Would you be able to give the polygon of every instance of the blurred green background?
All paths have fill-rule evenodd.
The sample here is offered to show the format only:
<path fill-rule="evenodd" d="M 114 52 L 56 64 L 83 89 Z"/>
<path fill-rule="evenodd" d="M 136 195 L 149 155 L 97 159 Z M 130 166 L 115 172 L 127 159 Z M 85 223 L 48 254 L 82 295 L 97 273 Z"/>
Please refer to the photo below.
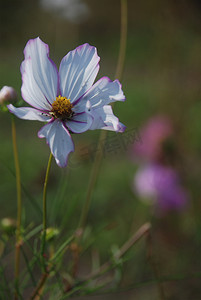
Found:
<path fill-rule="evenodd" d="M 163 283 L 166 299 L 176 300 L 201 299 L 200 273 L 201 269 L 201 192 L 200 188 L 201 168 L 201 95 L 200 91 L 201 75 L 201 3 L 197 0 L 182 0 L 176 1 L 148 0 L 136 1 L 128 0 L 128 37 L 125 66 L 122 80 L 123 90 L 127 99 L 125 103 L 116 103 L 114 110 L 120 121 L 126 125 L 128 132 L 140 131 L 141 126 L 151 117 L 158 114 L 165 114 L 171 119 L 175 127 L 175 140 L 177 151 L 177 166 L 190 197 L 188 208 L 184 211 L 171 213 L 161 218 L 154 216 L 150 207 L 142 203 L 133 192 L 132 183 L 137 164 L 131 160 L 130 149 L 132 142 L 137 142 L 134 137 L 123 146 L 123 137 L 118 138 L 118 147 L 115 148 L 116 133 L 109 133 L 108 138 L 109 143 L 101 165 L 101 171 L 93 194 L 91 207 L 88 218 L 89 230 L 94 238 L 93 249 L 98 249 L 102 261 L 107 258 L 113 244 L 122 245 L 144 222 L 151 221 L 152 225 L 153 253 L 161 277 L 166 278 Z M 39 0 L 0 0 L 0 87 L 5 85 L 14 86 L 20 99 L 21 80 L 20 65 L 23 59 L 23 50 L 28 40 L 39 36 L 50 48 L 50 56 L 58 65 L 65 54 L 79 45 L 86 42 L 97 47 L 101 66 L 98 78 L 106 75 L 114 79 L 119 49 L 120 27 L 120 0 L 88 0 L 89 14 L 86 20 L 80 24 L 75 24 L 55 13 L 42 10 Z M 96 144 L 100 131 L 90 131 L 81 135 L 73 136 L 75 143 L 75 153 L 71 155 L 69 166 L 65 169 L 61 169 L 53 162 L 48 190 L 48 225 L 60 227 L 66 235 L 77 226 L 86 192 Z M 32 222 L 36 224 L 41 223 L 42 189 L 49 151 L 44 139 L 38 139 L 37 132 L 43 124 L 16 119 L 18 144 L 23 188 L 23 223 L 25 227 Z M 94 299 L 124 299 L 149 300 L 160 299 L 154 271 L 147 259 L 147 247 L 145 240 L 140 242 L 127 254 L 129 259 L 123 269 L 123 276 L 120 284 L 122 292 L 90 297 Z M 0 113 L 1 126 L 0 135 L 1 140 L 0 155 L 0 218 L 9 217 L 16 218 L 16 193 L 11 135 L 11 119 L 9 114 Z M 84 260 L 88 261 L 89 252 Z"/>

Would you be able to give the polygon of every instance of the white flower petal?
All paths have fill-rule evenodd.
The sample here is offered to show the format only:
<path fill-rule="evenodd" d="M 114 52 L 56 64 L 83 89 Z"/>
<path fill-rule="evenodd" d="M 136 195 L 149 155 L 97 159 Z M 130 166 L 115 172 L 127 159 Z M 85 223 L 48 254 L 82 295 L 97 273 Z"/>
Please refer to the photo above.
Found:
<path fill-rule="evenodd" d="M 93 107 L 90 112 L 94 119 L 94 120 L 90 129 L 91 130 L 97 129 L 101 129 L 119 132 L 124 132 L 125 128 L 125 127 L 113 113 L 112 108 L 109 104 L 105 106 L 97 109 L 93 109 Z"/>
<path fill-rule="evenodd" d="M 24 107 L 16 108 L 11 104 L 7 106 L 10 112 L 14 114 L 19 118 L 26 120 L 36 120 L 45 122 L 50 121 L 52 117 L 45 113 L 36 109 L 28 107 Z"/>
<path fill-rule="evenodd" d="M 59 93 L 58 72 L 56 67 L 54 63 L 50 60 L 49 55 L 49 49 L 48 45 L 44 43 L 38 38 L 28 41 L 24 51 L 25 59 L 22 63 L 21 67 L 22 79 L 23 82 L 21 90 L 23 98 L 26 102 L 35 107 L 39 109 L 45 109 L 47 110 L 51 108 L 51 103 L 55 100 Z"/>
<path fill-rule="evenodd" d="M 85 110 L 87 100 L 88 101 L 90 101 L 92 107 L 97 108 L 103 107 L 103 106 L 115 101 L 124 101 L 125 99 L 120 82 L 118 80 L 112 81 L 107 77 L 103 77 L 92 86 L 83 97 L 82 96 L 77 104 L 76 103 L 75 110 L 77 112 L 81 112 Z"/>
<path fill-rule="evenodd" d="M 42 127 L 38 133 L 39 138 L 43 138 L 45 137 L 48 144 L 52 153 L 55 158 L 56 162 L 60 167 L 64 167 L 67 165 L 68 157 L 69 153 L 74 151 L 74 145 L 72 140 L 70 134 L 67 129 L 64 125 L 60 120 L 53 120 L 55 121 L 49 123 Z"/>
<path fill-rule="evenodd" d="M 88 44 L 84 44 L 74 49 L 76 50 L 71 51 L 62 59 L 59 70 L 61 94 L 66 97 L 71 99 L 72 104 L 83 95 L 93 84 L 99 69 L 99 62 L 100 58 L 97 54 L 96 48 L 91 46 Z"/>
<path fill-rule="evenodd" d="M 86 131 L 90 129 L 91 125 L 92 125 L 93 119 L 92 115 L 87 113 L 81 113 L 83 114 L 74 115 L 72 119 L 65 122 L 67 127 L 70 128 L 68 129 L 74 133 L 81 133 Z"/>

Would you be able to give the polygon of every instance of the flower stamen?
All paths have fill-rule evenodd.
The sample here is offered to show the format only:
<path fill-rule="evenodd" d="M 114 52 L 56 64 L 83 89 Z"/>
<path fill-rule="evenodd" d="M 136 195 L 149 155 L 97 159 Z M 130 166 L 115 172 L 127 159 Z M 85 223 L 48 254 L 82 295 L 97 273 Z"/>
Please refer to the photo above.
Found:
<path fill-rule="evenodd" d="M 52 103 L 52 108 L 51 112 L 54 117 L 57 118 L 64 120 L 71 118 L 73 116 L 73 112 L 72 109 L 73 105 L 71 104 L 70 99 L 67 99 L 67 98 L 60 95 L 59 96 L 55 98 L 57 99 Z"/>

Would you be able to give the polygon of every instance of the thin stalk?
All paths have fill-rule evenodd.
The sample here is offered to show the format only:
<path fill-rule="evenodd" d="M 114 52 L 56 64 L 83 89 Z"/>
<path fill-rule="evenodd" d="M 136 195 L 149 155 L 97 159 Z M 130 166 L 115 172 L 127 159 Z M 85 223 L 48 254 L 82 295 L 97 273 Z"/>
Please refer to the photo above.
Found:
<path fill-rule="evenodd" d="M 46 271 L 41 277 L 38 284 L 35 289 L 30 299 L 31 300 L 39 300 L 41 297 L 43 291 L 44 285 L 49 275 L 48 271 L 47 273 Z"/>
<path fill-rule="evenodd" d="M 83 206 L 78 228 L 79 228 L 83 229 L 85 225 L 89 209 L 91 201 L 92 194 L 100 168 L 101 161 L 103 156 L 103 150 L 107 134 L 107 132 L 106 131 L 102 131 L 100 135 L 96 153 L 94 163 L 92 167 L 92 168 L 89 180 L 87 191 L 85 202 Z"/>
<path fill-rule="evenodd" d="M 15 257 L 15 300 L 19 299 L 18 298 L 19 281 L 20 261 L 20 257 L 21 237 L 21 222 L 22 206 L 21 189 L 21 185 L 20 170 L 18 153 L 17 146 L 16 129 L 14 116 L 12 116 L 12 137 L 13 149 L 15 165 L 16 177 L 17 200 L 17 219 L 16 238 Z"/>
<path fill-rule="evenodd" d="M 100 169 L 101 162 L 103 155 L 103 151 L 105 142 L 107 135 L 107 131 L 103 130 L 100 134 L 99 140 L 95 157 L 94 164 L 93 164 L 89 180 L 88 186 L 85 203 L 84 203 L 80 219 L 78 228 L 79 228 L 83 229 L 85 225 L 89 209 L 94 188 Z M 127 0 L 121 0 L 121 20 L 120 47 L 117 66 L 115 74 L 115 78 L 117 78 L 120 80 L 122 76 L 125 59 L 126 50 L 127 38 Z"/>
<path fill-rule="evenodd" d="M 45 268 L 37 285 L 35 288 L 31 297 L 30 300 L 40 300 L 44 289 L 45 284 L 49 276 L 49 275 L 54 268 L 54 264 L 55 264 L 54 260 L 64 251 L 67 246 L 72 240 L 74 237 L 75 236 L 71 236 L 68 240 L 64 242 L 64 244 L 60 247 L 56 253 L 52 253 L 52 254 L 49 259 L 48 264 L 49 265 Z"/>
<path fill-rule="evenodd" d="M 76 282 L 75 286 L 71 286 L 70 290 L 65 294 L 66 295 L 59 300 L 66 299 L 71 295 L 80 290 L 87 284 L 92 280 L 93 280 L 101 276 L 107 272 L 115 268 L 116 266 L 113 259 L 109 259 L 109 260 L 99 267 L 98 269 L 91 273 L 82 280 L 80 282 Z M 137 232 L 130 237 L 123 245 L 119 250 L 117 254 L 114 256 L 115 260 L 118 260 L 122 258 L 142 237 L 150 233 L 151 225 L 150 223 L 146 223 L 140 227 Z"/>
<path fill-rule="evenodd" d="M 115 255 L 115 259 L 118 260 L 125 255 L 128 251 L 132 247 L 144 236 L 149 233 L 151 228 L 151 224 L 150 223 L 146 223 L 140 227 L 137 232 L 132 235 L 123 245 L 119 250 L 117 254 Z M 113 261 L 109 260 L 101 266 L 96 270 L 87 276 L 86 276 L 84 281 L 89 280 L 95 278 L 100 275 L 104 274 L 113 264 Z"/>
<path fill-rule="evenodd" d="M 164 300 L 166 299 L 163 284 L 161 281 L 161 278 L 159 269 L 156 261 L 153 255 L 153 242 L 152 237 L 150 232 L 149 235 L 147 237 L 147 258 L 153 271 L 154 276 L 156 280 L 158 290 L 159 298 L 160 300 Z"/>
<path fill-rule="evenodd" d="M 115 78 L 121 80 L 122 77 L 125 60 L 126 53 L 127 37 L 127 27 L 128 21 L 127 10 L 127 0 L 121 0 L 121 17 L 120 42 L 120 48 L 118 58 L 117 66 L 115 74 Z"/>
<path fill-rule="evenodd" d="M 45 245 L 46 238 L 47 220 L 47 206 L 46 202 L 47 194 L 47 187 L 49 176 L 51 164 L 53 156 L 51 152 L 50 154 L 47 167 L 45 179 L 44 183 L 43 194 L 43 229 L 42 242 L 41 253 L 42 257 L 44 255 Z"/>

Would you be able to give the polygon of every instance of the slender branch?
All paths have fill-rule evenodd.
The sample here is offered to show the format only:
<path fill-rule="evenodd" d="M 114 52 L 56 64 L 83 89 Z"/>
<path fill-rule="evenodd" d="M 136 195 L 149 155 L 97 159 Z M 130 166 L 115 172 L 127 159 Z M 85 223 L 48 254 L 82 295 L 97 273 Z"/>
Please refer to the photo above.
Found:
<path fill-rule="evenodd" d="M 22 206 L 21 189 L 21 185 L 20 170 L 18 153 L 17 146 L 16 129 L 14 116 L 12 116 L 12 135 L 13 149 L 15 165 L 16 175 L 16 179 L 17 199 L 17 219 L 16 238 L 15 258 L 15 300 L 19 299 L 18 298 L 19 278 L 20 258 L 21 237 L 21 222 Z"/>
<path fill-rule="evenodd" d="M 115 257 L 118 259 L 122 257 L 134 244 L 140 240 L 143 236 L 149 232 L 150 232 L 151 226 L 151 224 L 149 223 L 145 223 L 145 224 L 141 226 L 135 234 L 121 247 L 119 252 L 118 253 Z"/>
<path fill-rule="evenodd" d="M 150 223 L 145 223 L 145 224 L 141 226 L 135 234 L 127 241 L 123 245 L 115 256 L 116 259 L 119 259 L 126 254 L 127 251 L 137 242 L 146 234 L 150 231 L 151 225 Z M 84 281 L 89 280 L 100 275 L 101 274 L 105 273 L 112 264 L 113 263 L 110 259 L 109 261 L 105 263 L 98 269 L 92 273 L 88 275 L 85 279 L 86 280 Z"/>
<path fill-rule="evenodd" d="M 65 299 L 76 291 L 81 289 L 82 286 L 87 284 L 89 281 L 94 279 L 102 275 L 110 270 L 115 267 L 114 260 L 110 260 L 106 262 L 96 270 L 92 272 L 82 280 L 80 280 L 80 282 L 73 286 L 72 285 L 66 294 L 65 293 L 65 298 L 60 298 L 62 299 L 60 300 Z M 135 234 L 133 234 L 129 240 L 125 242 L 118 252 L 115 256 L 115 259 L 119 259 L 126 254 L 127 251 L 144 236 L 149 232 L 151 228 L 151 224 L 149 223 L 145 223 L 145 224 L 141 226 Z"/>
<path fill-rule="evenodd" d="M 161 281 L 161 278 L 159 270 L 156 262 L 153 256 L 153 242 L 151 234 L 150 233 L 147 237 L 147 258 L 153 271 L 154 276 L 156 279 L 157 286 L 158 290 L 158 295 L 159 293 L 160 300 L 164 300 L 166 299 L 163 285 Z"/>
<path fill-rule="evenodd" d="M 91 172 L 88 186 L 86 198 L 81 215 L 78 228 L 79 228 L 83 229 L 85 225 L 90 205 L 93 192 L 100 168 L 101 162 L 103 155 L 103 150 L 105 142 L 107 135 L 107 131 L 103 130 L 102 130 L 100 134 L 99 140 L 95 157 L 95 159 Z M 121 20 L 120 47 L 117 66 L 115 74 L 115 78 L 121 79 L 125 60 L 126 49 L 127 39 L 127 0 L 121 0 Z"/>
<path fill-rule="evenodd" d="M 44 273 L 43 273 L 40 279 L 38 284 L 35 289 L 30 299 L 31 300 L 39 300 L 41 297 L 44 285 L 49 275 L 49 274 L 50 273 L 46 272 Z"/>

